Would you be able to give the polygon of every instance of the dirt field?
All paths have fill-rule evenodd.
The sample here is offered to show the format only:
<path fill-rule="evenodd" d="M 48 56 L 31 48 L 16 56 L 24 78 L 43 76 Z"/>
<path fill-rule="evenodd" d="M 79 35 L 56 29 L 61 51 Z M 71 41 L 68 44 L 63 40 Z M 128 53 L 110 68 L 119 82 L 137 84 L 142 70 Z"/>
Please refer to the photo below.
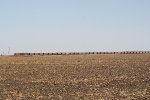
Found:
<path fill-rule="evenodd" d="M 150 54 L 114 54 L 110 55 L 72 55 L 41 56 L 12 57 L 0 57 L 0 100 L 150 100 Z"/>

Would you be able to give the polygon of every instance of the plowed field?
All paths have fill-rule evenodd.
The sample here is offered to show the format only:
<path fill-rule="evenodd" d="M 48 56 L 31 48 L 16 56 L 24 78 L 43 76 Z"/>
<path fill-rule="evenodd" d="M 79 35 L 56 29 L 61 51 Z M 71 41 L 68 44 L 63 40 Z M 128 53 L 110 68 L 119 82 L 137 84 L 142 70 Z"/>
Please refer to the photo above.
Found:
<path fill-rule="evenodd" d="M 1 56 L 0 59 L 0 100 L 150 100 L 150 54 L 108 54 L 104 55 L 71 55 L 35 56 Z"/>

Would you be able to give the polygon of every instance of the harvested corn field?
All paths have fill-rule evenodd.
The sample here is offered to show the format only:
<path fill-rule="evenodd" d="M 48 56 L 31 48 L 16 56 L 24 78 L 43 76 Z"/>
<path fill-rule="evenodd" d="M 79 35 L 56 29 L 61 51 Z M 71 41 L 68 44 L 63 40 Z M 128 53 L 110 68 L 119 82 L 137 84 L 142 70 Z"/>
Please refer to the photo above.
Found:
<path fill-rule="evenodd" d="M 150 99 L 150 54 L 104 54 L 106 55 L 100 54 L 102 55 L 62 55 L 40 56 L 1 56 L 0 59 L 0 100 L 59 100 L 118 100 L 143 100 Z"/>

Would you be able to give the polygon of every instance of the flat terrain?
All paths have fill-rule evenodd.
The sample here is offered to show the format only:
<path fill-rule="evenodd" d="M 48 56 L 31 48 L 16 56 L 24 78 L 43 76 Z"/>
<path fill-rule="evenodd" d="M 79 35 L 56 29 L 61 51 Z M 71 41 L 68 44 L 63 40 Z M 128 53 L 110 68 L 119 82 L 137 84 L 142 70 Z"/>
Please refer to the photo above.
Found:
<path fill-rule="evenodd" d="M 105 55 L 71 55 L 39 56 L 23 56 L 25 57 L 19 56 L 17 57 L 13 56 L 9 57 L 3 56 L 0 57 L 0 100 L 150 100 L 150 54 L 114 54 L 110 55 L 109 54 Z"/>

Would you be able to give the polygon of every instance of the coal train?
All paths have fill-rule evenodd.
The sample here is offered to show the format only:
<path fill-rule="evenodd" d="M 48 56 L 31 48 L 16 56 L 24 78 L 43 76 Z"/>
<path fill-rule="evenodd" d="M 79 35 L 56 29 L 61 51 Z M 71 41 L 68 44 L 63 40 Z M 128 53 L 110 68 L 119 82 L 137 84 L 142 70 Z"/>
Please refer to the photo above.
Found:
<path fill-rule="evenodd" d="M 37 56 L 35 55 L 39 56 L 50 55 L 83 55 L 96 54 L 145 54 L 150 53 L 150 51 L 125 51 L 121 52 L 61 52 L 47 53 L 14 53 L 14 56 Z"/>

